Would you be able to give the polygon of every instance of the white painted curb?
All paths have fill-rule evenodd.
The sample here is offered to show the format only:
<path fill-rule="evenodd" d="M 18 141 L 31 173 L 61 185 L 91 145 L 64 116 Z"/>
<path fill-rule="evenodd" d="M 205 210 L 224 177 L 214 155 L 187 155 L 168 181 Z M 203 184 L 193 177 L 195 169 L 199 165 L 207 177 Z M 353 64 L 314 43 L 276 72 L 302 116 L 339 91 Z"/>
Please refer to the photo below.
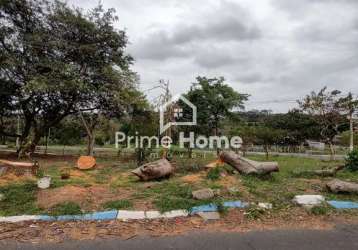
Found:
<path fill-rule="evenodd" d="M 153 210 L 145 211 L 138 211 L 122 210 L 118 210 L 118 212 L 117 219 L 124 220 L 128 220 L 149 219 L 170 218 L 181 217 L 185 217 L 189 215 L 189 213 L 185 210 L 175 210 L 163 213 L 161 213 L 158 211 Z"/>
<path fill-rule="evenodd" d="M 13 223 L 17 222 L 26 221 L 35 220 L 39 220 L 40 218 L 40 216 L 34 215 L 23 215 L 19 216 L 14 216 L 4 217 L 0 217 L 0 222 L 13 222 Z"/>

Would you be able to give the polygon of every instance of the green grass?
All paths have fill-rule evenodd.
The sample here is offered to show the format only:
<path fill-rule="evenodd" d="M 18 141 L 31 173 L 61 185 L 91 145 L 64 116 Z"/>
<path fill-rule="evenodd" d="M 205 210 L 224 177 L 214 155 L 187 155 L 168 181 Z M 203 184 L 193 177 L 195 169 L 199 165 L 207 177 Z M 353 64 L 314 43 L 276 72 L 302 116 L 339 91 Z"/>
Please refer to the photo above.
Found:
<path fill-rule="evenodd" d="M 27 214 L 37 214 L 42 211 L 37 207 L 36 202 L 36 193 L 37 187 L 35 183 L 31 182 L 27 182 L 22 184 L 11 185 L 0 187 L 0 193 L 4 194 L 5 197 L 3 201 L 0 201 L 0 216 L 7 216 Z"/>
<path fill-rule="evenodd" d="M 323 205 L 315 206 L 310 209 L 310 213 L 314 215 L 326 215 L 330 213 L 335 210 L 333 208 L 326 204 Z"/>
<path fill-rule="evenodd" d="M 358 201 L 358 195 L 354 194 L 332 194 L 327 192 L 324 184 L 333 178 L 326 177 L 301 176 L 294 174 L 303 171 L 327 168 L 332 168 L 342 164 L 342 161 L 336 161 L 328 162 L 315 159 L 299 158 L 287 156 L 272 156 L 268 161 L 276 161 L 279 163 L 280 171 L 272 174 L 272 176 L 263 177 L 253 176 L 239 176 L 243 183 L 254 199 L 262 201 L 271 202 L 279 206 L 285 207 L 289 205 L 294 195 L 308 193 L 319 193 L 327 196 L 327 199 L 338 199 Z M 358 174 L 347 170 L 338 171 L 336 178 L 344 180 L 357 181 L 358 183 Z M 250 159 L 261 161 L 265 161 L 265 156 L 249 156 Z"/>
<path fill-rule="evenodd" d="M 83 213 L 80 206 L 76 203 L 72 202 L 65 202 L 56 205 L 53 207 L 49 209 L 48 214 L 52 216 L 69 215 L 79 215 Z"/>
<path fill-rule="evenodd" d="M 129 209 L 133 207 L 133 205 L 131 201 L 123 199 L 124 200 L 119 200 L 106 202 L 103 206 L 106 209 Z"/>
<path fill-rule="evenodd" d="M 193 186 L 188 184 L 181 183 L 175 180 L 165 180 L 149 189 L 143 190 L 142 193 L 145 197 L 149 197 L 153 198 L 153 203 L 156 207 L 158 209 L 162 212 L 178 209 L 184 209 L 189 211 L 194 206 L 210 203 L 214 201 L 214 199 L 210 200 L 199 201 L 192 198 L 192 194 Z"/>
<path fill-rule="evenodd" d="M 221 168 L 220 167 L 217 167 L 210 169 L 207 174 L 207 178 L 210 180 L 218 180 L 220 177 L 221 172 Z"/>

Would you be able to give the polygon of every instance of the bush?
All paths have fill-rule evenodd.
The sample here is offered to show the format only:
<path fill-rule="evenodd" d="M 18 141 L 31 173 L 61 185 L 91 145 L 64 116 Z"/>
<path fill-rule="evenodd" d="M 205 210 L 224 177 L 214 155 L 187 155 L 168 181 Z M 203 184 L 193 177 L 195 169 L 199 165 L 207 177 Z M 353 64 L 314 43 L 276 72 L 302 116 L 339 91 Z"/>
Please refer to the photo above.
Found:
<path fill-rule="evenodd" d="M 349 153 L 346 159 L 345 165 L 349 170 L 354 171 L 358 171 L 358 148 L 356 148 L 351 152 Z"/>

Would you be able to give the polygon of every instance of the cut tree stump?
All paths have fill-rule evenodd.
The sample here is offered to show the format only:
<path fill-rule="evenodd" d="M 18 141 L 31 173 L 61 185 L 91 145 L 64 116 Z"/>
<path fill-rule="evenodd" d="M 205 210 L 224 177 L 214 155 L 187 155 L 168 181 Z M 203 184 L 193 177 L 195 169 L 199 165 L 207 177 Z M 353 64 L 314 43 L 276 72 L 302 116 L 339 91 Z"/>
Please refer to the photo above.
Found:
<path fill-rule="evenodd" d="M 326 185 L 329 190 L 334 193 L 342 193 L 340 192 L 347 193 L 358 193 L 358 183 L 355 183 L 343 181 L 336 179 L 327 183 Z"/>
<path fill-rule="evenodd" d="M 153 179 L 156 179 L 169 176 L 174 173 L 175 169 L 173 166 L 167 159 L 164 158 L 159 160 L 145 164 L 131 171 L 131 173 L 137 176 L 142 180 L 145 181 Z"/>
<path fill-rule="evenodd" d="M 94 157 L 92 156 L 80 156 L 77 162 L 77 168 L 82 169 L 80 170 L 85 170 L 93 168 L 96 164 L 96 161 Z"/>
<path fill-rule="evenodd" d="M 277 172 L 279 171 L 279 167 L 277 162 L 259 162 L 247 159 L 232 151 L 222 151 L 219 156 L 222 161 L 228 164 L 236 169 L 242 174 L 250 175 L 251 174 L 256 174 L 261 175 L 268 174 L 272 172 Z"/>
<path fill-rule="evenodd" d="M 20 162 L 5 160 L 1 160 L 0 158 L 0 163 L 1 163 L 7 166 L 11 167 L 15 169 L 17 173 L 30 170 L 32 174 L 36 174 L 39 168 L 39 165 L 37 161 L 33 162 Z"/>

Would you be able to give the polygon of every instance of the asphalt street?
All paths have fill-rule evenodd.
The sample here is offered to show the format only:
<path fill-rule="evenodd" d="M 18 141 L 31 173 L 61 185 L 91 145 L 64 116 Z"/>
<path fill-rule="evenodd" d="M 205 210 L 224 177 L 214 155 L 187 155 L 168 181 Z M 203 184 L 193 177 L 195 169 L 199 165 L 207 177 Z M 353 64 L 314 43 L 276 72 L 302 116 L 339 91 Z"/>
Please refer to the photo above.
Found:
<path fill-rule="evenodd" d="M 140 250 L 147 249 L 151 250 L 166 249 L 203 249 L 207 250 L 228 249 L 247 249 L 251 250 L 258 249 L 263 249 L 267 250 L 272 249 L 277 250 L 284 249 L 295 250 L 310 249 L 314 250 L 321 249 L 330 250 L 337 249 L 341 250 L 346 249 L 358 249 L 358 225 L 339 225 L 336 229 L 324 231 L 312 230 L 291 230 L 269 231 L 263 231 L 244 233 L 195 233 L 178 236 L 168 237 L 138 237 L 127 240 L 112 239 L 108 240 L 80 241 L 67 241 L 60 244 L 49 244 L 45 243 L 33 245 L 28 243 L 0 242 L 0 249 L 8 250 L 17 249 L 27 250 L 48 249 L 54 250 L 65 249 L 73 250 L 126 249 Z"/>

